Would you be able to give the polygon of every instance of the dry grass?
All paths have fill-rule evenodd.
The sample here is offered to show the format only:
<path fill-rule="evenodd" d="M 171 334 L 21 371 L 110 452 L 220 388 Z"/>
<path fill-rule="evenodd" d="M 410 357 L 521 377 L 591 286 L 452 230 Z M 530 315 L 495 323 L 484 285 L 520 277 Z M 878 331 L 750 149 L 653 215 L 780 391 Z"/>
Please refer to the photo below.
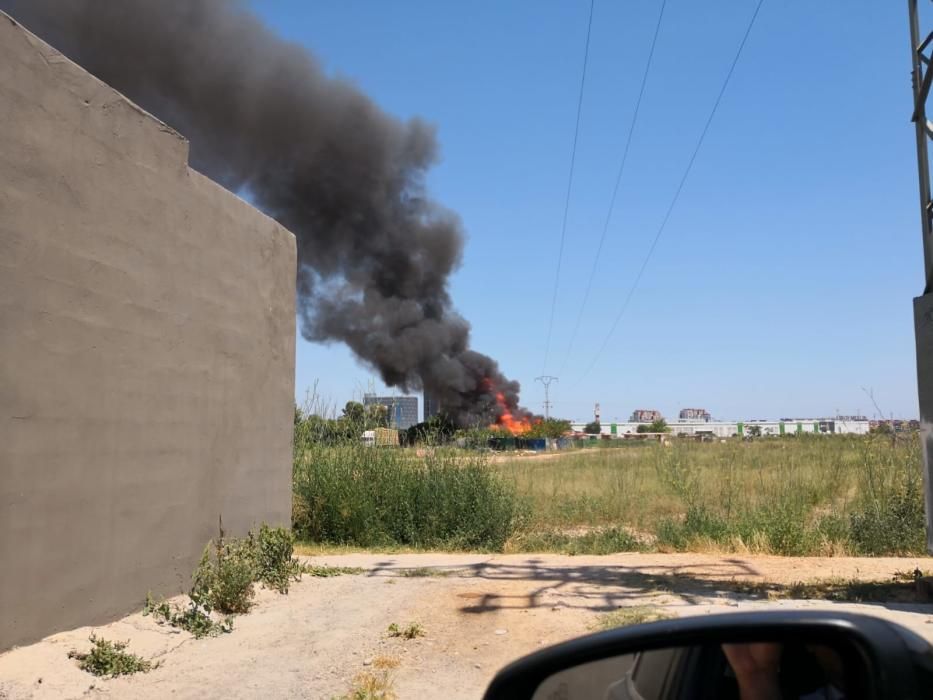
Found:
<path fill-rule="evenodd" d="M 529 504 L 529 519 L 506 546 L 511 551 L 563 551 L 569 553 L 599 553 L 647 548 L 662 551 L 686 551 L 817 555 L 921 553 L 923 549 L 921 514 L 919 441 L 908 437 L 893 447 L 889 439 L 849 436 L 807 436 L 718 443 L 676 442 L 668 447 L 653 443 L 618 449 L 579 450 L 547 461 L 512 460 L 493 466 Z"/>
<path fill-rule="evenodd" d="M 593 630 L 606 630 L 674 618 L 672 614 L 651 606 L 634 606 L 630 607 L 623 607 L 611 612 L 600 615 L 592 626 Z"/>
<path fill-rule="evenodd" d="M 371 669 L 360 673 L 354 678 L 352 688 L 339 700 L 395 700 L 397 696 L 394 690 L 394 677 L 392 673 L 400 664 L 400 660 L 396 657 L 380 655 L 374 658 L 371 665 Z"/>

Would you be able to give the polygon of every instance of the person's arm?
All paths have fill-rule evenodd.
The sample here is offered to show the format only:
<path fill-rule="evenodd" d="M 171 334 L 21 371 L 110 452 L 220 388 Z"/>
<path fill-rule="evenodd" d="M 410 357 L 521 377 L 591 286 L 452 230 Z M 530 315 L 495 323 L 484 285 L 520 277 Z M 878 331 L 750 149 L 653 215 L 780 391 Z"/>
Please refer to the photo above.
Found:
<path fill-rule="evenodd" d="M 772 643 L 752 643 L 750 644 L 723 644 L 722 648 L 736 676 L 738 684 L 741 700 L 781 700 L 779 680 L 779 665 L 781 653 L 781 645 Z"/>

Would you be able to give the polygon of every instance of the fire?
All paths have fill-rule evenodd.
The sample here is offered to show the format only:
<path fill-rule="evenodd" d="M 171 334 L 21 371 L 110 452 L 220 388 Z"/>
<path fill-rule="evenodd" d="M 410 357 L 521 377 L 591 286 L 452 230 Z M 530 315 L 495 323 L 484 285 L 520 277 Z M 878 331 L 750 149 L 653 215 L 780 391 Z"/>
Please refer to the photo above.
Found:
<path fill-rule="evenodd" d="M 514 435 L 520 435 L 524 434 L 530 430 L 532 426 L 532 422 L 525 418 L 518 419 L 513 416 L 506 403 L 502 392 L 496 392 L 496 401 L 502 412 L 498 417 L 495 423 L 489 427 L 500 429 L 505 429 Z"/>

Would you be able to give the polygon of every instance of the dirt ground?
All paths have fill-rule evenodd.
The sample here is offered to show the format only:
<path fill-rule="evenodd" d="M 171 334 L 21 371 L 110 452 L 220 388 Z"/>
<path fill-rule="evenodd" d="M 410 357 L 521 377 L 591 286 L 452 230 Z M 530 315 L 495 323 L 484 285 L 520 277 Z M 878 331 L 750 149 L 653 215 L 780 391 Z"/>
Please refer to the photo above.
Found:
<path fill-rule="evenodd" d="M 933 641 L 933 606 L 914 604 L 859 604 L 757 599 L 729 590 L 734 580 L 783 584 L 834 576 L 888 581 L 894 572 L 933 568 L 933 559 L 733 557 L 696 554 L 628 554 L 608 556 L 411 554 L 352 554 L 306 558 L 314 564 L 363 568 L 362 574 L 325 578 L 306 577 L 285 596 L 261 589 L 253 612 L 236 618 L 233 633 L 201 641 L 136 613 L 106 626 L 68 631 L 0 655 L 0 699 L 108 697 L 117 698 L 334 698 L 348 693 L 356 676 L 378 666 L 381 658 L 397 658 L 398 666 L 392 673 L 394 688 L 399 698 L 478 698 L 497 669 L 518 656 L 589 631 L 601 614 L 628 605 L 653 605 L 680 616 L 769 608 L 811 608 L 835 606 L 895 620 Z M 129 650 L 162 663 L 147 674 L 102 681 L 80 670 L 66 657 L 70 649 L 86 650 L 91 631 L 111 640 L 130 640 Z M 414 621 L 424 628 L 425 636 L 411 640 L 389 637 L 385 631 L 392 622 L 404 628 Z"/>

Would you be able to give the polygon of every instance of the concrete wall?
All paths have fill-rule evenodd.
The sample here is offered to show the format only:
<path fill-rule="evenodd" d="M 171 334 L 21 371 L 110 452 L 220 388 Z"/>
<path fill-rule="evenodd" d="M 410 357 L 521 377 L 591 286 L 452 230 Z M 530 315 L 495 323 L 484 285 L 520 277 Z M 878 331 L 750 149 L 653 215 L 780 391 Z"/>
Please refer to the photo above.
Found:
<path fill-rule="evenodd" d="M 226 190 L 187 167 L 188 142 L 0 14 L 0 649 L 34 640 L 54 631 L 109 620 L 141 606 L 148 590 L 167 593 L 184 589 L 206 541 L 216 533 L 220 514 L 228 531 L 239 533 L 262 521 L 286 526 L 290 519 L 291 455 L 295 330 L 295 239 L 287 231 Z"/>

